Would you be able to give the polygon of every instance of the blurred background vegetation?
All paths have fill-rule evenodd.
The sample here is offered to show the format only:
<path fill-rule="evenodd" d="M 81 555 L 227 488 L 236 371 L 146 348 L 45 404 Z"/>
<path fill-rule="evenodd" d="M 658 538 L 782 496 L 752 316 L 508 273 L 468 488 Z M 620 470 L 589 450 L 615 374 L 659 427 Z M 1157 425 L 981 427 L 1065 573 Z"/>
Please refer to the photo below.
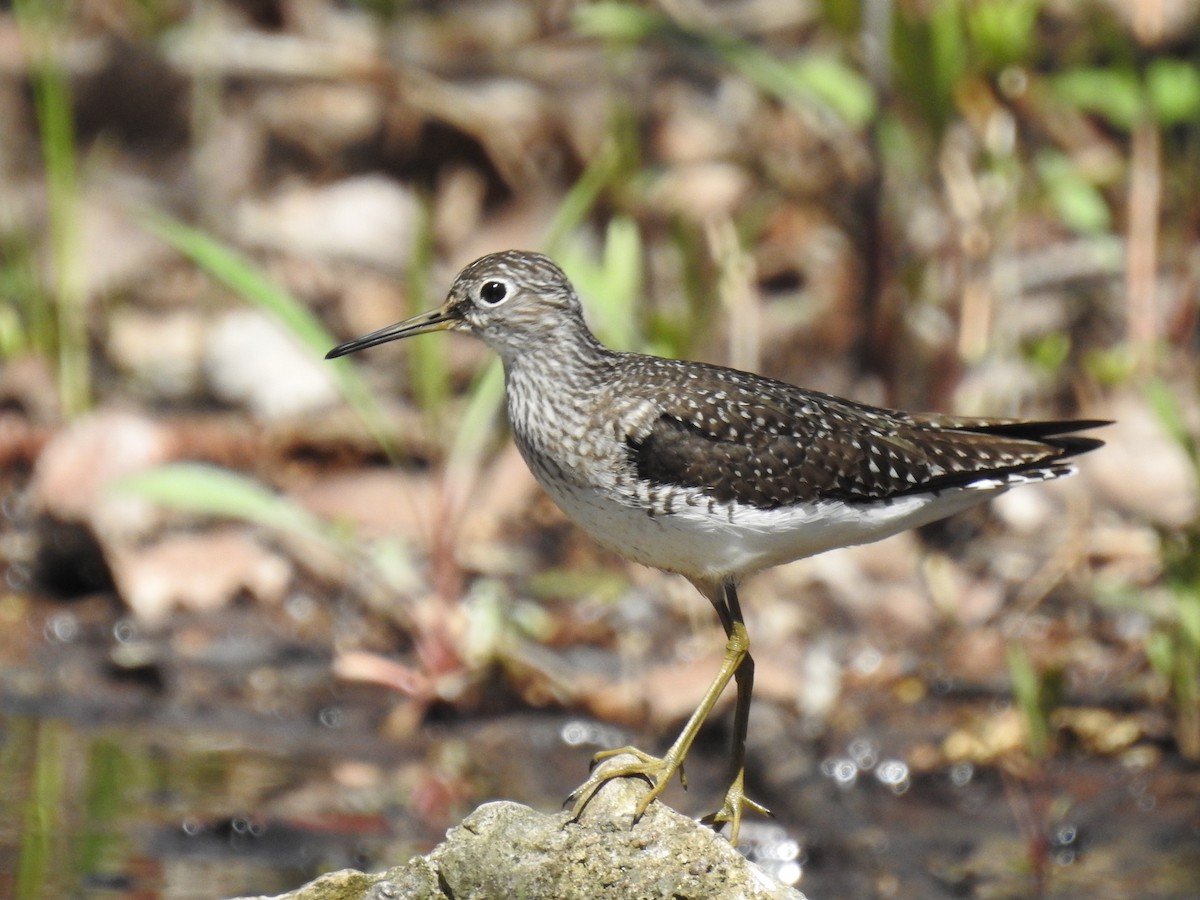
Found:
<path fill-rule="evenodd" d="M 724 363 L 878 404 L 970 414 L 1117 419 L 1077 479 L 1009 494 L 987 509 L 886 542 L 763 574 L 745 591 L 759 674 L 749 790 L 780 815 L 748 848 L 796 847 L 781 873 L 813 896 L 1186 896 L 1199 879 L 1200 551 L 1196 316 L 1200 276 L 1200 4 L 1194 0 L 965 0 L 558 2 L 20 0 L 0 6 L 0 445 L 3 457 L 0 742 L 0 892 L 26 897 L 85 891 L 180 896 L 282 891 L 327 868 L 401 863 L 483 798 L 505 797 L 552 809 L 584 775 L 591 751 L 633 737 L 648 745 L 671 735 L 714 669 L 720 633 L 688 585 L 603 555 L 542 498 L 504 435 L 500 370 L 482 347 L 451 337 L 423 339 L 334 364 L 320 358 L 334 344 L 439 303 L 457 269 L 480 254 L 513 246 L 552 253 L 579 287 L 595 330 L 612 346 Z M 720 780 L 722 736 L 697 749 L 692 793 L 668 801 L 704 813 Z"/>

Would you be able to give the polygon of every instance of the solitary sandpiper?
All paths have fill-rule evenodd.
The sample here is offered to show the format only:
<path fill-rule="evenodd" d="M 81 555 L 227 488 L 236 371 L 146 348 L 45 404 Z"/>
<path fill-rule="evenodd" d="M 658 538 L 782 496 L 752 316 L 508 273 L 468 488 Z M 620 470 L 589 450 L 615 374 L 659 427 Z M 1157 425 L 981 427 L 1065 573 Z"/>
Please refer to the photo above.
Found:
<path fill-rule="evenodd" d="M 1107 423 L 1093 420 L 1030 421 L 917 414 L 872 407 L 737 370 L 607 349 L 588 330 L 574 287 L 553 260 L 537 253 L 510 251 L 481 257 L 459 273 L 443 306 L 337 346 L 328 359 L 424 332 L 451 330 L 475 335 L 499 354 L 504 365 L 508 413 L 515 441 L 536 479 L 571 519 L 602 544 L 630 560 L 685 576 L 713 605 L 727 636 L 723 665 L 680 734 L 661 758 L 630 747 L 599 753 L 596 760 L 631 752 L 638 761 L 597 771 L 574 792 L 576 816 L 607 779 L 645 775 L 653 785 L 636 812 L 635 821 L 678 772 L 699 730 L 732 677 L 737 684 L 730 781 L 722 806 L 705 821 L 728 824 L 735 844 L 744 807 L 767 812 L 744 794 L 745 749 L 754 667 L 736 588 L 742 578 L 762 569 L 839 547 L 869 542 L 951 515 L 1019 484 L 1056 479 L 1075 471 L 1068 459 L 1101 446 L 1102 441 L 1070 434 Z"/>

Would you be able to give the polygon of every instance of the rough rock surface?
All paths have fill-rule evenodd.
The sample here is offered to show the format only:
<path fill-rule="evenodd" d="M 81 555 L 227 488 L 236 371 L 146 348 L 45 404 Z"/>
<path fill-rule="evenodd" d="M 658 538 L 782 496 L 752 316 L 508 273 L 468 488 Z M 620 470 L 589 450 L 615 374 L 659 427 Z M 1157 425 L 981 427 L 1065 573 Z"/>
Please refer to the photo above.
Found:
<path fill-rule="evenodd" d="M 768 900 L 805 900 L 798 891 L 779 882 L 740 855 L 724 837 L 656 801 L 632 828 L 632 809 L 649 788 L 642 778 L 623 778 L 608 783 L 586 808 L 579 822 L 572 822 L 569 811 L 549 816 L 512 802 L 491 802 L 478 808 L 448 833 L 445 841 L 428 854 L 381 873 L 369 875 L 350 870 L 329 874 L 281 897 L 296 900 L 380 900 L 398 898 L 421 900 L 477 900 L 512 897 L 551 900 L 591 900 L 596 897 L 689 900 Z"/>

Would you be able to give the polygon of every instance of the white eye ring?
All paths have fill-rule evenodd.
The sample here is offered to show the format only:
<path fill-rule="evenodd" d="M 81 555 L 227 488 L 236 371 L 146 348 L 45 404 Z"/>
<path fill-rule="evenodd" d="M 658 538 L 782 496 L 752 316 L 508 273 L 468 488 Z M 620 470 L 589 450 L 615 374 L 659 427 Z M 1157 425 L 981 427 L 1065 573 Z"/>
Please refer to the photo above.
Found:
<path fill-rule="evenodd" d="M 509 289 L 507 283 L 495 279 L 491 279 L 483 283 L 479 289 L 479 298 L 481 302 L 488 306 L 497 306 L 504 302 L 509 296 Z"/>

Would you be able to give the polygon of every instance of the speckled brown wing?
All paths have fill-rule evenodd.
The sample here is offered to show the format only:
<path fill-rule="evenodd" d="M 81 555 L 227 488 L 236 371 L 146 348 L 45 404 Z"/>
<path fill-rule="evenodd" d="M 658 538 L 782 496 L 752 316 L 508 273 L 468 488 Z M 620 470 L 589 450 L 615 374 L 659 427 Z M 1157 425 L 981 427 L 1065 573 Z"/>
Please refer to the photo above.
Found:
<path fill-rule="evenodd" d="M 931 492 L 981 481 L 1001 484 L 1052 477 L 1066 458 L 1101 446 L 1101 441 L 1066 434 L 1105 423 L 971 419 L 906 413 L 872 407 L 729 369 L 691 364 L 684 368 L 669 360 L 650 360 L 642 377 L 660 411 L 658 418 L 626 440 L 629 458 L 640 479 L 653 485 L 697 488 L 719 502 L 736 502 L 767 510 L 823 498 L 865 503 L 915 493 Z"/>

